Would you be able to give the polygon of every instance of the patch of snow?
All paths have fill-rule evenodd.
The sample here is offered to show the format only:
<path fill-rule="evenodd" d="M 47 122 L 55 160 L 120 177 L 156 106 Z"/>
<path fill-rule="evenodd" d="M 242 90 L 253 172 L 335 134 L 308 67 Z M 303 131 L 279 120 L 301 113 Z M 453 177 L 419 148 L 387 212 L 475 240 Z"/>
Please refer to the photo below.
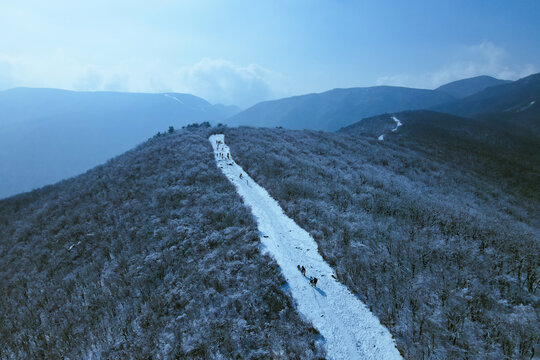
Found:
<path fill-rule="evenodd" d="M 531 106 L 535 104 L 535 101 L 531 101 L 529 104 L 517 110 L 516 112 L 521 112 L 526 110 L 531 107 Z"/>
<path fill-rule="evenodd" d="M 75 244 L 73 244 L 69 246 L 68 251 L 71 251 L 72 248 L 81 244 L 81 241 L 79 241 Z"/>
<path fill-rule="evenodd" d="M 186 104 L 183 101 L 176 97 L 169 94 L 164 94 L 164 96 L 172 99 L 182 104 Z"/>
<path fill-rule="evenodd" d="M 384 139 L 384 135 L 380 135 L 378 138 L 379 141 L 383 141 Z"/>
<path fill-rule="evenodd" d="M 298 306 L 298 311 L 307 318 L 326 340 L 327 354 L 330 359 L 402 359 L 389 332 L 361 301 L 343 285 L 337 281 L 335 273 L 319 254 L 317 245 L 313 238 L 290 218 L 286 216 L 279 204 L 238 165 L 230 157 L 230 150 L 224 142 L 224 134 L 211 135 L 209 139 L 213 147 L 217 166 L 234 185 L 246 204 L 250 207 L 257 221 L 261 241 L 265 250 L 275 258 L 290 288 L 292 295 Z M 309 277 L 316 277 L 318 282 L 316 287 L 310 285 Z M 306 277 L 297 269 L 297 265 L 304 266 L 306 270 Z"/>
<path fill-rule="evenodd" d="M 392 115 L 392 119 L 396 122 L 396 126 L 393 130 L 392 128 L 392 132 L 396 132 L 401 125 L 402 127 L 402 124 L 400 120 L 393 116 Z"/>

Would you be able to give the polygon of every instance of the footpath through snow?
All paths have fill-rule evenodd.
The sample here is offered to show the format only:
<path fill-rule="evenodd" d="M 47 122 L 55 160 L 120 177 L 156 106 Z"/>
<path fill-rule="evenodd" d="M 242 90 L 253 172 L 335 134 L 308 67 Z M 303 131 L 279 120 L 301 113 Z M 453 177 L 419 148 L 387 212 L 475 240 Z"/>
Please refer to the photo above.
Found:
<path fill-rule="evenodd" d="M 401 121 L 394 116 L 392 116 L 392 118 L 396 124 L 396 127 L 391 130 L 392 132 L 396 132 L 401 125 L 402 127 L 402 125 Z M 379 142 L 384 140 L 384 134 L 383 134 L 378 137 Z"/>
<path fill-rule="evenodd" d="M 228 147 L 224 142 L 224 135 L 211 135 L 209 139 L 213 147 L 217 165 L 234 185 L 246 204 L 250 207 L 257 221 L 262 243 L 266 249 L 276 260 L 289 286 L 293 297 L 298 305 L 298 311 L 308 319 L 326 340 L 327 355 L 332 359 L 402 359 L 389 332 L 359 299 L 344 286 L 336 280 L 334 272 L 318 253 L 317 244 L 311 236 L 291 219 L 285 215 L 278 203 L 270 196 L 266 190 L 254 182 L 242 168 L 233 161 Z M 310 286 L 309 277 L 317 277 L 317 287 Z M 306 270 L 306 277 L 297 269 L 297 265 L 305 266 Z"/>

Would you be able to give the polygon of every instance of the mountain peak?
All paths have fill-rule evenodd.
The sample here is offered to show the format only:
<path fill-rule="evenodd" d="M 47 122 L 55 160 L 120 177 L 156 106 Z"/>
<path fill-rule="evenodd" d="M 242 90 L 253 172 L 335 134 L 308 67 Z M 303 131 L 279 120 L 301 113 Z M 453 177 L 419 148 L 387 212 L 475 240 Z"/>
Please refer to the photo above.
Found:
<path fill-rule="evenodd" d="M 505 80 L 497 79 L 493 77 L 484 75 L 463 79 L 451 82 L 443 85 L 434 90 L 444 92 L 457 98 L 464 98 L 468 96 L 472 95 L 481 91 L 488 87 L 504 84 L 510 82 L 509 80 Z"/>

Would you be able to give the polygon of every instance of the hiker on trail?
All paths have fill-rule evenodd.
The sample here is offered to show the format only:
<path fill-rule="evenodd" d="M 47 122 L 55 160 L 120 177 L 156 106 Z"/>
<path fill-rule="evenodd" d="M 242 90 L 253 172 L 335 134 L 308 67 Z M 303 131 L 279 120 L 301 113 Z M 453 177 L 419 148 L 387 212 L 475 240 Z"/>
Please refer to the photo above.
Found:
<path fill-rule="evenodd" d="M 315 277 L 313 277 L 313 286 L 316 287 L 317 286 L 317 282 L 319 280 Z"/>
<path fill-rule="evenodd" d="M 241 172 L 239 177 L 240 177 L 241 180 L 242 176 L 242 174 Z"/>
<path fill-rule="evenodd" d="M 306 275 L 306 270 L 304 266 L 301 266 L 301 272 L 305 277 Z"/>
<path fill-rule="evenodd" d="M 229 153 L 227 153 L 227 159 L 229 159 Z"/>
<path fill-rule="evenodd" d="M 301 270 L 301 269 L 300 265 L 297 265 L 297 268 L 300 272 Z"/>

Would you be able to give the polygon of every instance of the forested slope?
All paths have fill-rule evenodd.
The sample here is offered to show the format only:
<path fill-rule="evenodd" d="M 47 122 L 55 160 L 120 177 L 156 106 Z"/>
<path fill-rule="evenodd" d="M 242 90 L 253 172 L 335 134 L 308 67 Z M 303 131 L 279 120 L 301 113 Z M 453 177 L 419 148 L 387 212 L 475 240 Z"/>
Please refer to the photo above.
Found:
<path fill-rule="evenodd" d="M 216 168 L 206 130 L 187 131 L 154 138 L 135 149 L 78 177 L 35 191 L 0 201 L 0 359 L 70 359 L 227 358 L 266 359 L 274 357 L 311 359 L 325 356 L 319 337 L 312 327 L 298 317 L 289 294 L 282 288 L 284 281 L 275 262 L 260 252 L 258 234 L 249 210 L 243 205 L 234 188 Z"/>
<path fill-rule="evenodd" d="M 314 236 L 324 257 L 335 269 L 340 280 L 361 297 L 395 336 L 400 349 L 408 359 L 478 359 L 531 358 L 538 353 L 539 268 L 540 240 L 539 217 L 540 193 L 534 184 L 539 175 L 538 158 L 530 159 L 527 165 L 536 167 L 514 172 L 514 167 L 519 167 L 519 157 L 513 161 L 507 156 L 484 156 L 493 149 L 472 139 L 459 143 L 440 144 L 433 138 L 430 146 L 407 137 L 382 142 L 349 132 L 336 134 L 310 131 L 239 128 L 226 130 L 226 139 L 237 162 L 278 201 L 288 215 Z M 499 168 L 506 172 L 504 180 L 492 175 L 490 170 Z M 520 179 L 528 185 L 519 186 Z M 398 132 L 407 127 L 406 122 Z"/>
<path fill-rule="evenodd" d="M 465 118 L 433 111 L 421 110 L 419 111 L 409 111 L 393 114 L 386 114 L 364 119 L 339 131 L 345 134 L 354 134 L 377 138 L 381 133 L 385 135 L 385 140 L 402 146 L 405 151 L 414 150 L 426 157 L 439 163 L 454 166 L 461 172 L 466 167 L 469 177 L 479 177 L 506 193 L 517 194 L 516 200 L 523 206 L 537 205 L 540 192 L 540 140 L 531 131 L 523 132 L 519 124 L 500 123 L 491 116 L 481 119 Z M 395 127 L 393 117 L 398 117 L 402 125 L 397 132 L 388 130 Z M 540 123 L 540 118 L 535 122 Z"/>

